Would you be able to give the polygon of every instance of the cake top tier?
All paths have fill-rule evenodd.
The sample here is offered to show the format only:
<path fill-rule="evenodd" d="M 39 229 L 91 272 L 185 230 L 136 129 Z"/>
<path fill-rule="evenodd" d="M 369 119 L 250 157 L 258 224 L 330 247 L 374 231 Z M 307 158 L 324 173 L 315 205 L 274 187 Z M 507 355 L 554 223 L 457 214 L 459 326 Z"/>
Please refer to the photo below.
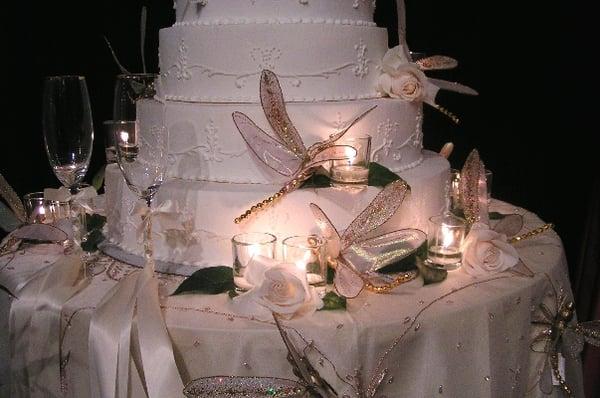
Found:
<path fill-rule="evenodd" d="M 176 10 L 176 25 L 198 24 L 205 25 L 260 23 L 324 23 L 358 25 L 375 25 L 373 18 L 375 7 L 375 0 L 174 0 L 174 6 Z"/>

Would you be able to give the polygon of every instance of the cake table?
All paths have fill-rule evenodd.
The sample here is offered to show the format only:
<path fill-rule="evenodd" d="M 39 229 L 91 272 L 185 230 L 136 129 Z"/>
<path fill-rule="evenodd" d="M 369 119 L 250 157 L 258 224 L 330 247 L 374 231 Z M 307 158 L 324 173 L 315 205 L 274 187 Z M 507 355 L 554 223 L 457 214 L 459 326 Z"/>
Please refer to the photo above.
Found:
<path fill-rule="evenodd" d="M 442 283 L 423 286 L 423 281 L 418 278 L 384 295 L 365 293 L 348 302 L 347 310 L 322 311 L 310 316 L 283 322 L 298 346 L 304 347 L 315 366 L 337 391 L 340 397 L 355 397 L 353 388 L 359 376 L 365 385 L 383 371 L 387 370 L 376 396 L 381 397 L 538 397 L 545 396 L 537 384 L 548 355 L 533 351 L 529 346 L 542 329 L 531 322 L 538 317 L 539 304 L 543 302 L 552 309 L 560 296 L 572 297 L 564 253 L 560 239 L 553 231 L 516 245 L 522 259 L 536 276 L 528 277 L 507 272 L 476 279 L 459 270 L 451 273 Z M 201 377 L 217 375 L 266 376 L 295 379 L 286 357 L 286 348 L 272 319 L 259 319 L 237 314 L 227 294 L 170 296 L 162 304 L 178 367 L 184 382 Z M 105 271 L 94 276 L 90 284 L 61 308 L 62 338 L 58 352 L 39 351 L 39 357 L 55 356 L 52 370 L 61 375 L 60 387 L 65 397 L 90 397 L 88 327 L 95 307 L 103 295 L 134 267 L 103 257 Z M 32 362 L 23 362 L 22 330 L 11 330 L 8 319 L 27 315 L 32 303 L 12 298 L 4 290 L 0 295 L 0 396 L 46 396 L 46 385 L 29 385 L 22 369 L 13 369 L 12 395 L 8 387 L 11 366 Z M 48 247 L 35 247 L 16 254 L 11 264 L 3 257 L 0 263 L 0 284 L 17 291 L 33 273 L 57 257 L 57 253 L 44 255 Z M 566 359 L 566 380 L 576 397 L 583 397 L 580 361 Z M 491 210 L 505 213 L 516 212 L 524 215 L 526 229 L 538 228 L 542 223 L 538 217 L 528 211 L 494 200 Z M 172 291 L 184 278 L 162 273 L 159 278 L 165 291 Z M 130 376 L 133 397 L 146 396 L 133 365 Z M 555 386 L 551 396 L 563 396 L 560 388 Z"/>

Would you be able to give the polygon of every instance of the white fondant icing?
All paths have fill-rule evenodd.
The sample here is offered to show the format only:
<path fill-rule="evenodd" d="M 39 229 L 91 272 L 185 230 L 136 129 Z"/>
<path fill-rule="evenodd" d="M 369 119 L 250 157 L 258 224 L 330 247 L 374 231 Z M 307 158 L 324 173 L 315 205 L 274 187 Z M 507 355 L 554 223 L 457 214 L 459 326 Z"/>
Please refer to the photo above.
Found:
<path fill-rule="evenodd" d="M 202 0 L 179 0 L 176 4 L 176 21 L 181 22 L 191 22 L 196 21 L 208 23 L 228 23 L 229 21 L 244 20 L 252 21 L 257 20 L 276 21 L 280 19 L 289 20 L 327 21 L 344 20 L 350 21 L 373 22 L 373 16 L 375 5 L 373 0 L 317 0 Z"/>
<path fill-rule="evenodd" d="M 234 234 L 246 231 L 268 231 L 275 234 L 280 242 L 287 236 L 318 232 L 308 204 L 317 203 L 328 215 L 339 230 L 343 230 L 367 205 L 381 189 L 371 186 L 360 192 L 349 192 L 333 188 L 303 189 L 292 192 L 270 207 L 240 225 L 234 224 L 233 219 L 257 202 L 274 193 L 280 186 L 271 184 L 243 184 L 174 180 L 169 180 L 163 184 L 158 193 L 156 203 L 169 199 L 181 210 L 182 218 L 188 225 L 180 231 L 161 231 L 159 225 L 155 230 L 155 256 L 160 260 L 201 267 L 221 264 L 231 265 L 231 252 L 230 239 Z M 441 213 L 445 209 L 446 201 L 443 188 L 449 177 L 449 164 L 444 158 L 431 152 L 425 152 L 425 159 L 421 165 L 400 174 L 411 185 L 411 192 L 397 214 L 383 227 L 382 231 L 408 227 L 426 230 L 428 218 Z M 131 253 L 141 255 L 143 248 L 136 232 L 140 221 L 129 215 L 137 198 L 127 188 L 117 167 L 111 164 L 106 171 L 106 197 L 108 221 L 107 234 L 108 239 Z M 173 234 L 191 237 L 178 246 Z"/>
<path fill-rule="evenodd" d="M 381 96 L 375 88 L 380 72 L 376 69 L 387 50 L 387 32 L 385 28 L 340 25 L 270 24 L 239 25 L 171 27 L 160 31 L 160 68 L 163 79 L 165 95 L 171 99 L 206 102 L 259 102 L 259 77 L 263 69 L 269 69 L 276 73 L 280 81 L 287 102 L 365 98 L 376 98 Z"/>
<path fill-rule="evenodd" d="M 234 111 L 244 112 L 259 126 L 270 133 L 271 129 L 260 104 L 234 104 L 184 103 L 167 101 L 166 119 L 170 132 L 170 176 L 183 179 L 220 182 L 255 183 L 283 183 L 287 179 L 263 164 L 249 148 L 236 128 L 231 116 Z M 373 159 L 395 171 L 402 171 L 417 166 L 422 161 L 421 105 L 394 99 L 297 103 L 287 103 L 287 111 L 307 146 L 326 139 L 332 134 L 345 127 L 347 123 L 369 108 L 378 106 L 349 130 L 347 137 L 367 134 L 372 136 Z M 149 118 L 155 111 L 151 109 L 142 109 L 141 118 Z"/>

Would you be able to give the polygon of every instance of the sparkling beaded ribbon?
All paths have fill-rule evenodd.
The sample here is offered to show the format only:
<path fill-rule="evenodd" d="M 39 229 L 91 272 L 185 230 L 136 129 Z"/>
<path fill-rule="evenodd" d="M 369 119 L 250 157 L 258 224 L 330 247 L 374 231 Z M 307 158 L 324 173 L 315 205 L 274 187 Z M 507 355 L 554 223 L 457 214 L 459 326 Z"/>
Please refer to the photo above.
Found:
<path fill-rule="evenodd" d="M 245 220 L 252 214 L 267 207 L 286 194 L 296 189 L 314 174 L 318 167 L 327 162 L 334 160 L 342 160 L 356 155 L 356 150 L 351 146 L 335 144 L 350 128 L 375 108 L 374 106 L 358 116 L 345 128 L 341 131 L 331 135 L 325 140 L 306 148 L 300 135 L 288 116 L 280 84 L 275 74 L 267 69 L 261 73 L 260 86 L 261 104 L 266 117 L 277 137 L 267 133 L 259 127 L 246 115 L 240 112 L 234 112 L 232 116 L 237 128 L 249 147 L 262 162 L 280 174 L 289 177 L 289 181 L 276 193 L 253 206 L 233 221 L 238 224 Z"/>
<path fill-rule="evenodd" d="M 408 256 L 421 246 L 425 240 L 425 234 L 418 230 L 408 229 L 395 231 L 374 237 L 366 237 L 391 218 L 401 205 L 410 187 L 406 182 L 401 179 L 388 184 L 356 219 L 352 221 L 341 236 L 322 209 L 312 202 L 310 206 L 317 224 L 323 235 L 328 241 L 328 249 L 331 263 L 336 267 L 334 285 L 339 294 L 348 298 L 356 297 L 365 288 L 376 293 L 386 293 L 403 283 L 413 279 L 417 276 L 415 271 L 404 272 L 395 278 L 391 282 L 381 281 L 381 277 L 375 276 L 374 272 L 383 265 L 398 261 Z"/>

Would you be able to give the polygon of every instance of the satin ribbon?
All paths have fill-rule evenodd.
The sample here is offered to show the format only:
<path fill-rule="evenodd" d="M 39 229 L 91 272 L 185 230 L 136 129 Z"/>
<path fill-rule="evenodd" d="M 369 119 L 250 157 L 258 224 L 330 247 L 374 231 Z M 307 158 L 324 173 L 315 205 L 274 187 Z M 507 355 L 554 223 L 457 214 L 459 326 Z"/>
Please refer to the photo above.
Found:
<path fill-rule="evenodd" d="M 140 217 L 142 221 L 137 229 L 137 233 L 138 239 L 141 239 L 150 219 L 148 216 L 152 214 L 152 221 L 154 225 L 160 225 L 160 229 L 163 231 L 170 230 L 182 230 L 183 226 L 179 219 L 180 214 L 176 210 L 174 202 L 170 200 L 167 200 L 153 208 L 149 208 L 144 202 L 138 201 L 130 213 L 130 215 L 134 217 Z"/>
<path fill-rule="evenodd" d="M 61 187 L 57 189 L 49 188 L 44 189 L 44 199 L 62 202 L 70 202 L 74 203 L 83 209 L 86 213 L 91 214 L 95 212 L 90 204 L 91 200 L 98 196 L 94 187 L 90 186 L 81 189 L 78 193 L 73 195 L 67 187 Z"/>
<path fill-rule="evenodd" d="M 133 361 L 144 384 L 149 398 L 177 397 L 181 395 L 184 387 L 174 359 L 172 344 L 164 320 L 160 306 L 158 294 L 158 283 L 151 266 L 146 265 L 143 270 L 135 271 L 124 278 L 107 293 L 94 312 L 89 329 L 89 348 L 91 392 L 93 398 L 127 398 L 129 393 L 130 353 L 135 350 L 130 346 L 137 343 L 141 357 Z M 137 340 L 131 341 L 134 318 L 135 322 Z"/>
<path fill-rule="evenodd" d="M 61 316 L 63 305 L 89 284 L 89 279 L 83 276 L 83 264 L 78 254 L 62 257 L 53 264 L 37 272 L 17 294 L 19 299 L 14 302 L 10 312 L 11 370 L 12 383 L 11 392 L 13 397 L 49 397 L 61 396 L 60 377 L 60 357 Z"/>

